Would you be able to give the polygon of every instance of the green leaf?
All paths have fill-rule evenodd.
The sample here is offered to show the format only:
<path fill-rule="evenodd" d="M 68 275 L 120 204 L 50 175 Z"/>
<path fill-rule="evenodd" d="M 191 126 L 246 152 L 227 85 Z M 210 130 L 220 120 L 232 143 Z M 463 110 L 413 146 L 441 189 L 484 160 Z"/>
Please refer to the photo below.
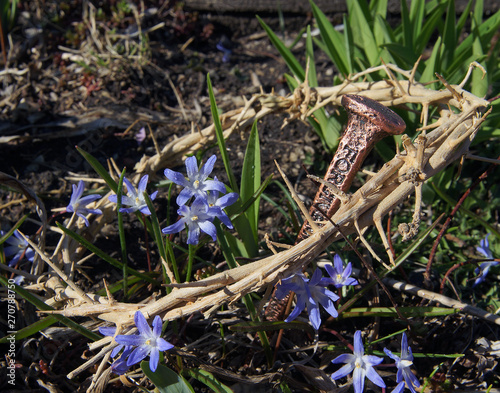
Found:
<path fill-rule="evenodd" d="M 315 63 L 314 53 L 313 42 L 311 35 L 310 27 L 308 24 L 307 28 L 306 45 L 306 55 L 309 62 L 309 73 L 307 76 L 310 87 L 317 87 L 318 85 Z"/>
<path fill-rule="evenodd" d="M 272 43 L 278 51 L 292 72 L 299 80 L 304 81 L 305 76 L 305 72 L 299 62 L 289 49 L 286 46 L 276 35 L 266 23 L 258 16 L 256 16 L 262 27 L 263 27 Z"/>
<path fill-rule="evenodd" d="M 152 372 L 147 361 L 142 361 L 140 365 L 143 372 L 154 384 L 160 393 L 191 393 L 195 391 L 192 388 L 185 380 L 185 379 L 163 364 L 159 364 L 155 372 Z"/>
<path fill-rule="evenodd" d="M 50 315 L 35 322 L 28 326 L 16 331 L 14 335 L 16 341 L 24 339 L 40 332 L 54 324 L 59 322 L 54 316 Z M 7 339 L 12 336 L 10 334 L 0 339 L 0 344 L 5 344 L 8 342 Z"/>
<path fill-rule="evenodd" d="M 491 41 L 494 35 L 500 27 L 500 10 L 493 15 L 485 21 L 478 27 L 478 31 L 477 35 L 483 43 L 487 43 Z M 471 53 L 472 45 L 476 35 L 469 35 L 462 41 L 456 50 L 455 53 L 456 56 L 461 56 L 462 52 L 466 52 Z M 468 64 L 465 65 L 467 68 Z"/>
<path fill-rule="evenodd" d="M 210 77 L 207 73 L 207 85 L 209 96 L 212 116 L 216 134 L 217 139 L 217 143 L 219 147 L 220 153 L 222 157 L 225 169 L 229 179 L 230 185 L 233 191 L 239 193 L 239 188 L 234 173 L 233 173 L 231 164 L 226 146 L 218 110 L 214 95 Z"/>
<path fill-rule="evenodd" d="M 349 20 L 352 25 L 351 27 L 353 35 L 353 38 L 355 45 L 363 49 L 367 62 L 372 66 L 380 64 L 380 50 L 374 37 L 368 13 L 368 6 L 364 0 L 349 0 L 347 3 L 349 11 Z"/>
<path fill-rule="evenodd" d="M 105 181 L 112 191 L 116 193 L 118 188 L 118 184 L 114 181 L 104 167 L 99 163 L 97 159 L 92 156 L 91 154 L 86 152 L 77 146 L 76 147 L 77 150 L 93 168 L 101 178 Z"/>
<path fill-rule="evenodd" d="M 15 284 L 9 283 L 4 277 L 0 276 L 0 284 L 12 291 L 16 292 L 18 295 L 32 304 L 40 311 L 51 311 L 55 309 L 44 302 L 38 298 L 22 287 Z M 56 320 L 70 328 L 76 332 L 88 338 L 93 341 L 98 341 L 103 337 L 85 328 L 79 324 L 64 316 L 57 314 L 53 314 L 50 316 L 56 319 Z"/>
<path fill-rule="evenodd" d="M 456 28 L 457 36 L 460 36 L 469 16 L 471 8 L 472 8 L 473 0 L 469 0 L 466 7 L 462 13 L 457 23 L 456 24 Z M 478 3 L 476 0 L 476 4 Z"/>
<path fill-rule="evenodd" d="M 196 379 L 217 393 L 233 393 L 233 390 L 216 379 L 213 374 L 207 371 L 199 369 L 188 369 L 183 372 L 191 377 Z"/>
<path fill-rule="evenodd" d="M 425 49 L 430 45 L 429 41 L 432 35 L 437 27 L 442 24 L 442 15 L 446 8 L 446 4 L 441 4 L 428 12 L 426 11 L 426 15 L 425 22 L 423 26 L 419 35 L 416 40 L 416 44 L 414 49 L 416 58 L 422 54 Z"/>
<path fill-rule="evenodd" d="M 400 0 L 401 14 L 401 21 L 403 33 L 403 40 L 402 42 L 403 46 L 412 50 L 413 50 L 413 30 L 412 22 L 410 18 L 410 14 L 408 10 L 406 0 Z"/>
<path fill-rule="evenodd" d="M 373 16 L 374 21 L 373 30 L 373 34 L 377 44 L 380 47 L 385 41 L 386 35 L 385 26 L 384 24 L 376 23 L 376 21 L 381 19 L 385 21 L 387 14 L 387 6 L 388 0 L 380 0 L 378 1 L 374 1 L 370 2 L 370 9 Z M 345 27 L 345 21 L 344 24 Z"/>
<path fill-rule="evenodd" d="M 312 0 L 310 0 L 310 3 L 315 20 L 316 19 L 322 40 L 325 45 L 325 51 L 342 75 L 346 76 L 354 71 L 348 67 L 346 50 L 344 44 L 344 40 L 342 34 L 336 31 L 325 15 L 316 5 Z"/>
<path fill-rule="evenodd" d="M 381 317 L 398 318 L 398 314 L 394 307 L 361 307 L 357 308 L 352 308 L 348 311 L 344 311 L 337 319 L 342 319 L 360 317 Z M 418 306 L 416 307 L 397 307 L 401 314 L 408 317 L 431 317 L 456 314 L 462 311 L 459 309 L 453 309 L 442 307 L 424 307 Z"/>
<path fill-rule="evenodd" d="M 410 23 L 413 29 L 412 36 L 412 48 L 416 48 L 416 41 L 420 35 L 424 24 L 425 6 L 425 0 L 413 0 L 410 5 L 410 10 L 409 15 Z"/>
<path fill-rule="evenodd" d="M 241 190 L 240 197 L 243 203 L 249 200 L 259 188 L 261 184 L 261 160 L 260 153 L 259 136 L 257 128 L 257 120 L 253 124 L 247 145 L 243 163 L 241 183 Z M 246 214 L 251 227 L 255 242 L 258 243 L 258 227 L 259 213 L 260 197 L 258 197 L 253 204 L 246 209 Z"/>
<path fill-rule="evenodd" d="M 420 82 L 429 82 L 436 79 L 435 74 L 436 72 L 440 72 L 439 66 L 441 47 L 442 47 L 441 38 L 442 37 L 438 37 L 434 47 L 431 55 L 429 59 L 427 60 L 425 68 L 420 79 Z"/>
<path fill-rule="evenodd" d="M 457 46 L 456 27 L 456 21 L 455 4 L 454 0 L 448 0 L 448 4 L 446 17 L 444 26 L 443 37 L 443 52 L 441 60 L 444 62 L 444 67 L 440 68 L 444 69 L 453 61 L 455 50 Z"/>
<path fill-rule="evenodd" d="M 59 229 L 60 229 L 73 239 L 77 241 L 91 252 L 111 265 L 121 270 L 123 269 L 123 264 L 117 260 L 111 257 L 86 239 L 78 234 L 66 228 L 60 223 L 56 223 Z M 145 274 L 139 272 L 127 266 L 126 268 L 127 273 L 141 278 L 146 281 L 155 284 L 159 284 L 156 280 Z"/>

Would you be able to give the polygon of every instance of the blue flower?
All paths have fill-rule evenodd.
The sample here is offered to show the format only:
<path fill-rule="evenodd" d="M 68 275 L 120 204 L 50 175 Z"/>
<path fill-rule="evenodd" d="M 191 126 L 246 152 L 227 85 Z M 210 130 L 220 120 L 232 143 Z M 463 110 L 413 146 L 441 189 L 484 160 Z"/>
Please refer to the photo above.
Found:
<path fill-rule="evenodd" d="M 474 282 L 473 287 L 483 282 L 489 272 L 489 269 L 493 266 L 497 266 L 500 262 L 496 261 L 490 262 L 483 262 L 479 267 L 475 269 L 475 274 L 479 275 Z M 480 246 L 475 249 L 482 254 L 488 259 L 494 259 L 493 255 L 489 247 L 489 243 L 488 238 L 491 234 L 488 234 L 485 239 L 480 241 Z"/>
<path fill-rule="evenodd" d="M 237 193 L 229 193 L 219 198 L 219 192 L 214 190 L 209 193 L 206 199 L 209 206 L 209 211 L 212 216 L 217 218 L 229 228 L 232 229 L 233 227 L 231 222 L 229 218 L 226 214 L 222 209 L 235 203 L 239 196 Z M 217 181 L 217 176 L 213 179 Z"/>
<path fill-rule="evenodd" d="M 284 322 L 289 322 L 293 320 L 307 307 L 310 321 L 315 330 L 319 329 L 321 322 L 319 304 L 321 304 L 330 315 L 334 317 L 339 316 L 334 306 L 334 302 L 340 298 L 337 295 L 325 288 L 321 283 L 322 274 L 320 269 L 316 269 L 311 279 L 307 279 L 303 274 L 296 274 L 281 281 L 276 290 L 276 296 L 279 300 L 283 298 L 292 290 L 296 295 L 296 306 Z"/>
<path fill-rule="evenodd" d="M 128 346 L 133 346 L 137 347 L 127 354 L 128 358 L 126 364 L 129 367 L 139 362 L 149 355 L 151 359 L 149 363 L 151 371 L 155 372 L 159 362 L 159 353 L 165 351 L 169 350 L 175 346 L 169 343 L 161 337 L 162 322 L 160 317 L 156 316 L 152 324 L 153 329 L 148 325 L 147 321 L 140 311 L 136 311 L 134 317 L 134 321 L 138 330 L 139 334 L 133 335 L 118 335 L 115 337 L 115 341 L 120 344 L 124 345 L 127 352 Z"/>
<path fill-rule="evenodd" d="M 209 206 L 207 200 L 203 197 L 196 197 L 196 198 L 191 206 L 184 205 L 180 206 L 177 212 L 182 217 L 175 223 L 161 230 L 165 234 L 177 233 L 183 230 L 187 225 L 188 231 L 188 244 L 198 244 L 200 230 L 211 236 L 215 242 L 217 237 L 216 227 L 212 222 L 215 216 L 216 212 L 209 210 Z"/>
<path fill-rule="evenodd" d="M 403 381 L 402 383 L 401 381 L 391 393 L 402 393 L 404 390 L 405 386 L 405 382 Z"/>
<path fill-rule="evenodd" d="M 24 257 L 31 262 L 33 262 L 35 254 L 33 250 L 29 246 L 28 242 L 22 237 L 18 230 L 15 230 L 12 236 L 5 240 L 5 243 L 9 246 L 4 246 L 4 252 L 6 257 L 14 256 L 9 263 L 8 266 L 11 267 L 15 266 L 24 254 Z M 3 236 L 6 232 L 0 231 L 0 236 Z"/>
<path fill-rule="evenodd" d="M 120 213 L 132 213 L 138 210 L 142 213 L 146 215 L 150 215 L 151 213 L 148 207 L 144 197 L 144 193 L 146 189 L 148 181 L 148 175 L 145 175 L 140 179 L 137 191 L 128 179 L 124 178 L 123 181 L 127 188 L 127 196 L 122 195 L 122 205 L 131 206 L 126 208 L 122 207 L 120 209 Z M 117 195 L 112 195 L 108 198 L 110 202 L 117 203 Z M 150 199 L 153 200 L 156 198 L 158 191 L 157 191 L 150 195 Z"/>
<path fill-rule="evenodd" d="M 75 214 L 80 217 L 84 220 L 86 226 L 89 226 L 89 222 L 84 215 L 91 213 L 94 214 L 102 214 L 102 211 L 99 209 L 89 209 L 85 207 L 90 203 L 102 197 L 99 195 L 89 195 L 82 198 L 82 196 L 84 189 L 84 183 L 81 179 L 77 186 L 72 184 L 73 192 L 71 196 L 70 203 L 67 207 L 66 210 Z"/>
<path fill-rule="evenodd" d="M 223 58 L 224 59 L 222 59 L 224 63 L 229 62 L 232 52 L 232 50 L 224 46 L 224 41 L 226 41 L 222 39 L 216 44 L 216 48 L 224 53 Z"/>
<path fill-rule="evenodd" d="M 406 334 L 404 332 L 402 336 L 401 347 L 401 358 L 395 355 L 389 350 L 385 348 L 384 349 L 385 354 L 394 360 L 398 369 L 396 378 L 396 382 L 399 383 L 404 382 L 408 388 L 413 392 L 411 393 L 416 393 L 414 386 L 418 388 L 420 384 L 417 378 L 412 372 L 410 368 L 413 364 L 413 356 L 412 352 L 411 347 L 408 346 Z"/>
<path fill-rule="evenodd" d="M 225 184 L 217 180 L 206 180 L 212 171 L 217 156 L 213 155 L 207 161 L 199 170 L 196 157 L 188 157 L 185 162 L 187 174 L 187 179 L 180 172 L 175 172 L 169 169 L 165 169 L 164 174 L 167 178 L 176 184 L 184 187 L 184 188 L 177 197 L 176 201 L 179 206 L 185 205 L 188 200 L 193 196 L 206 198 L 208 191 L 218 191 L 224 193 L 226 192 Z"/>
<path fill-rule="evenodd" d="M 358 281 L 350 276 L 352 272 L 352 266 L 350 261 L 344 270 L 342 259 L 338 255 L 334 255 L 334 268 L 331 264 L 325 265 L 325 269 L 330 276 L 330 279 L 326 278 L 322 279 L 322 283 L 326 286 L 331 284 L 337 288 L 341 288 L 342 286 L 357 285 Z"/>
<path fill-rule="evenodd" d="M 343 354 L 332 360 L 332 363 L 336 364 L 341 363 L 347 363 L 330 376 L 334 380 L 347 376 L 353 371 L 353 383 L 355 393 L 359 393 L 363 392 L 365 380 L 366 377 L 379 387 L 385 388 L 386 386 L 382 378 L 378 375 L 373 366 L 380 364 L 384 359 L 373 355 L 364 355 L 364 350 L 361 338 L 361 331 L 357 330 L 354 335 L 354 349 L 353 354 Z"/>
<path fill-rule="evenodd" d="M 111 353 L 111 357 L 115 357 L 123 348 L 125 348 L 122 354 L 119 359 L 118 359 L 112 364 L 111 369 L 117 374 L 122 375 L 127 371 L 129 367 L 127 364 L 127 358 L 131 353 L 134 348 L 135 347 L 131 345 L 127 346 L 120 344 L 113 349 Z M 99 330 L 100 333 L 106 336 L 114 336 L 116 332 L 116 327 L 100 327 Z"/>

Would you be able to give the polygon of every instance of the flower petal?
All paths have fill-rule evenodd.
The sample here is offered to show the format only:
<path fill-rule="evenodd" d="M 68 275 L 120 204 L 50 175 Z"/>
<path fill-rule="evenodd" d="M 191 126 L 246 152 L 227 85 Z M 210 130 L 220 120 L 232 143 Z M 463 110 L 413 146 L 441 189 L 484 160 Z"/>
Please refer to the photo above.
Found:
<path fill-rule="evenodd" d="M 151 347 L 146 345 L 142 345 L 133 350 L 133 351 L 128 358 L 127 363 L 128 366 L 130 366 L 140 362 L 142 360 L 148 355 L 151 349 Z"/>

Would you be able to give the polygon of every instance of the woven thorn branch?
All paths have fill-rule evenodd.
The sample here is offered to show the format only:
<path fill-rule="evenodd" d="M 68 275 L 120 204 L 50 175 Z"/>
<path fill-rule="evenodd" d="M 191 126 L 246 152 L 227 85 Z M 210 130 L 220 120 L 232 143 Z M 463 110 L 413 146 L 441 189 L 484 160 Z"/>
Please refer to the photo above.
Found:
<path fill-rule="evenodd" d="M 290 96 L 282 97 L 271 94 L 260 94 L 247 101 L 245 106 L 222 116 L 221 121 L 226 139 L 236 130 L 244 130 L 255 121 L 271 114 L 286 112 L 290 115 L 288 121 L 307 118 L 318 109 L 330 104 L 339 105 L 343 94 L 363 95 L 387 105 L 421 104 L 421 134 L 412 142 L 408 137 L 403 138 L 403 150 L 388 162 L 359 189 L 344 201 L 330 222 L 318 229 L 308 238 L 290 248 L 262 259 L 193 283 L 178 285 L 168 295 L 141 305 L 114 302 L 104 297 L 89 295 L 93 300 L 93 304 L 81 300 L 73 290 L 67 289 L 65 295 L 73 305 L 54 312 L 67 316 L 94 316 L 117 325 L 119 331 L 132 333 L 133 315 L 138 308 L 147 319 L 160 314 L 164 320 L 173 320 L 198 312 L 211 313 L 214 304 L 235 302 L 246 294 L 268 288 L 284 277 L 305 267 L 330 244 L 348 235 L 355 234 L 369 247 L 362 234 L 369 227 L 376 226 L 387 251 L 390 247 L 382 226 L 382 219 L 393 209 L 415 192 L 415 212 L 412 222 L 401 229 L 403 237 L 411 238 L 418 230 L 420 215 L 421 187 L 424 182 L 466 154 L 481 124 L 490 111 L 488 102 L 464 90 L 463 86 L 476 64 L 472 64 L 462 84 L 451 86 L 443 80 L 444 90 L 437 91 L 426 88 L 424 84 L 415 81 L 413 73 L 390 64 L 371 68 L 350 78 L 339 86 L 312 88 L 303 82 Z M 215 140 L 214 125 L 174 140 L 153 157 L 144 157 L 136 166 L 137 178 L 146 173 L 154 173 L 168 166 L 179 165 L 184 156 Z M 102 358 L 108 358 L 113 345 L 108 337 L 91 345 L 92 349 L 103 348 L 96 356 L 67 376 L 73 377 Z M 382 69 L 386 71 L 388 79 L 377 82 L 355 82 L 367 74 Z M 429 110 L 434 107 L 438 109 L 439 117 L 429 125 Z M 95 226 L 103 226 L 109 218 L 104 215 L 96 220 Z M 392 254 L 388 252 L 389 263 L 394 262 Z M 371 251 L 378 260 L 384 260 Z"/>

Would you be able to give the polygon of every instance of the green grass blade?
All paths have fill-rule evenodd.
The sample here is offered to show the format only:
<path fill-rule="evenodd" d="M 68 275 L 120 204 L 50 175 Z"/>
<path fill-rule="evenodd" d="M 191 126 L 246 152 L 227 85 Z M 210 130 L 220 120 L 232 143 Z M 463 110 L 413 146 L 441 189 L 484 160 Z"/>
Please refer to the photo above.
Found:
<path fill-rule="evenodd" d="M 342 34 L 336 31 L 325 15 L 316 5 L 312 0 L 310 0 L 312 11 L 318 25 L 322 39 L 326 49 L 327 54 L 336 66 L 340 73 L 346 76 L 354 71 L 348 68 L 346 51 L 344 45 L 344 40 Z"/>
<path fill-rule="evenodd" d="M 219 147 L 220 153 L 222 157 L 225 169 L 229 179 L 230 186 L 234 192 L 239 193 L 239 188 L 234 174 L 232 168 L 226 146 L 218 110 L 209 74 L 207 74 L 207 86 L 210 100 L 211 110 L 214 125 L 217 138 L 217 143 Z"/>
<path fill-rule="evenodd" d="M 500 232 L 492 225 L 465 207 L 459 207 L 459 212 L 466 215 L 484 227 L 487 231 L 491 233 L 495 236 L 500 240 Z M 433 190 L 437 193 L 439 197 L 447 203 L 453 208 L 456 206 L 457 202 L 434 183 L 432 183 Z"/>
<path fill-rule="evenodd" d="M 181 376 L 163 364 L 158 364 L 156 371 L 152 373 L 148 361 L 142 361 L 140 364 L 141 369 L 154 385 L 159 393 L 191 393 L 193 392 L 192 388 Z"/>
<path fill-rule="evenodd" d="M 455 4 L 454 0 L 449 0 L 447 10 L 443 33 L 442 35 L 443 39 L 443 51 L 441 61 L 445 63 L 442 69 L 444 69 L 453 62 L 455 50 L 457 46 L 456 27 L 456 19 Z"/>
<path fill-rule="evenodd" d="M 111 177 L 104 167 L 100 164 L 98 160 L 89 153 L 86 152 L 77 146 L 76 147 L 77 151 L 81 154 L 97 173 L 107 184 L 113 192 L 117 192 L 118 185 Z"/>
<path fill-rule="evenodd" d="M 55 310 L 54 308 L 48 305 L 37 297 L 31 294 L 30 292 L 19 286 L 14 284 L 10 284 L 5 278 L 0 276 L 0 284 L 9 289 L 15 292 L 24 299 L 26 300 L 42 311 L 48 311 Z M 82 335 L 88 338 L 93 341 L 99 340 L 103 337 L 85 328 L 77 323 L 66 317 L 58 314 L 52 314 L 51 316 L 61 323 Z"/>
<path fill-rule="evenodd" d="M 400 0 L 401 12 L 401 22 L 403 35 L 402 38 L 402 43 L 404 47 L 408 48 L 413 49 L 413 36 L 412 36 L 414 28 L 410 19 L 410 14 L 408 10 L 406 0 Z"/>
<path fill-rule="evenodd" d="M 352 31 L 350 23 L 348 23 L 347 15 L 343 15 L 344 33 L 344 42 L 346 54 L 346 58 L 347 66 L 349 70 L 354 70 L 354 66 L 353 62 L 355 55 L 355 45 Z"/>
<path fill-rule="evenodd" d="M 266 23 L 258 16 L 256 17 L 263 28 L 266 32 L 271 42 L 275 47 L 278 51 L 294 75 L 302 81 L 304 81 L 305 76 L 305 72 L 299 62 L 289 49 L 286 46 L 276 35 Z"/>
<path fill-rule="evenodd" d="M 429 41 L 432 35 L 438 27 L 442 22 L 442 15 L 446 8 L 446 4 L 440 4 L 429 12 L 426 11 L 426 16 L 424 24 L 421 30 L 421 34 L 417 37 L 416 42 L 414 49 L 416 58 L 430 45 Z"/>
<path fill-rule="evenodd" d="M 493 15 L 482 23 L 478 28 L 477 36 L 480 38 L 483 43 L 489 43 L 500 27 L 500 10 Z M 455 52 L 455 56 L 460 56 L 463 52 L 467 52 L 471 53 L 471 50 L 475 36 L 469 35 L 461 42 Z M 468 64 L 465 65 L 467 68 Z"/>
<path fill-rule="evenodd" d="M 20 218 L 19 220 L 14 226 L 1 237 L 0 238 L 0 245 L 2 245 L 7 239 L 11 237 L 16 230 L 19 229 L 23 222 L 27 219 L 28 215 L 29 214 L 27 214 Z"/>
<path fill-rule="evenodd" d="M 78 234 L 66 228 L 62 225 L 60 223 L 56 223 L 59 229 L 60 229 L 73 239 L 77 241 L 83 246 L 100 258 L 111 265 L 121 270 L 123 269 L 123 264 L 117 260 L 111 257 L 86 239 Z M 156 280 L 145 274 L 139 272 L 129 267 L 126 267 L 127 273 L 141 278 L 146 281 L 155 284 L 159 284 Z"/>
<path fill-rule="evenodd" d="M 348 311 L 343 312 L 337 319 L 343 319 L 359 317 L 381 317 L 398 318 L 398 313 L 394 307 L 361 307 L 357 308 L 352 308 Z M 456 314 L 462 311 L 459 309 L 453 309 L 442 307 L 399 307 L 397 308 L 404 316 L 411 317 L 432 317 Z"/>
<path fill-rule="evenodd" d="M 232 170 L 231 164 L 225 143 L 224 137 L 216 103 L 209 74 L 207 76 L 207 85 L 210 99 L 212 115 L 217 138 L 218 145 L 229 180 L 230 186 L 233 191 L 239 194 L 241 193 L 234 174 Z M 249 256 L 254 257 L 258 255 L 258 245 L 254 238 L 251 224 L 246 215 L 241 215 L 232 222 L 235 228 L 242 239 L 249 255 Z M 229 213 L 241 206 L 241 202 L 239 199 L 236 203 L 226 209 Z"/>
<path fill-rule="evenodd" d="M 380 64 L 380 50 L 374 37 L 371 25 L 371 20 L 367 14 L 368 10 L 368 7 L 365 1 L 353 0 L 349 0 L 347 3 L 349 11 L 349 17 L 355 45 L 362 48 L 368 62 L 372 66 Z"/>
<path fill-rule="evenodd" d="M 126 248 L 125 232 L 123 222 L 123 215 L 120 211 L 122 206 L 123 184 L 123 180 L 125 176 L 125 167 L 121 173 L 118 185 L 117 192 L 117 205 L 116 209 L 118 221 L 118 225 L 120 245 L 123 266 L 122 271 L 122 276 L 123 292 L 126 297 L 127 291 L 127 274 L 126 269 L 128 262 L 128 258 Z"/>
<path fill-rule="evenodd" d="M 460 36 L 465 25 L 470 14 L 471 8 L 472 8 L 473 0 L 469 0 L 464 10 L 460 16 L 456 24 L 456 32 L 458 36 Z"/>
<path fill-rule="evenodd" d="M 380 19 L 385 20 L 387 15 L 387 6 L 388 0 L 380 0 L 378 1 L 374 1 L 370 2 L 370 7 L 373 18 L 374 25 L 373 26 L 373 34 L 376 41 L 378 48 L 385 42 L 386 34 L 385 29 L 385 25 L 375 22 Z M 344 24 L 345 27 L 345 21 Z"/>
<path fill-rule="evenodd" d="M 308 24 L 307 28 L 306 43 L 306 56 L 309 61 L 309 73 L 307 76 L 310 87 L 317 87 L 318 85 L 317 77 L 316 73 L 315 60 L 314 54 L 313 41 L 311 35 L 310 27 Z"/>
<path fill-rule="evenodd" d="M 424 71 L 420 79 L 420 82 L 429 82 L 436 79 L 435 74 L 436 72 L 440 72 L 440 66 L 439 68 L 440 59 L 440 55 L 442 44 L 441 37 L 438 37 L 434 47 L 431 55 L 427 61 L 425 67 Z M 430 89 L 435 88 L 431 86 Z"/>
<path fill-rule="evenodd" d="M 484 55 L 483 46 L 479 32 L 479 28 L 482 24 L 483 6 L 483 0 L 477 0 L 475 6 L 472 18 L 472 29 L 474 37 L 473 45 L 472 48 L 473 56 L 478 62 Z M 476 68 L 472 73 L 471 86 L 470 91 L 477 96 L 484 97 L 488 90 L 488 79 L 483 74 L 481 70 Z"/>
<path fill-rule="evenodd" d="M 240 200 L 244 203 L 253 197 L 256 191 L 260 188 L 261 182 L 261 163 L 259 137 L 257 126 L 257 120 L 253 124 L 247 145 L 244 158 L 242 171 Z M 258 241 L 258 231 L 259 213 L 260 197 L 257 197 L 253 203 L 248 208 L 245 213 L 248 218 L 251 227 L 255 242 L 256 244 Z"/>
<path fill-rule="evenodd" d="M 410 5 L 409 17 L 410 23 L 413 29 L 412 34 L 412 48 L 416 48 L 416 41 L 420 35 L 424 24 L 425 4 L 425 0 L 413 0 Z"/>
<path fill-rule="evenodd" d="M 41 319 L 35 322 L 30 325 L 16 331 L 14 335 L 16 341 L 24 339 L 40 332 L 58 322 L 58 320 L 52 315 Z M 12 335 L 10 334 L 0 339 L 0 344 L 6 344 L 9 337 Z"/>
<path fill-rule="evenodd" d="M 213 374 L 207 371 L 199 369 L 195 369 L 185 369 L 183 372 L 188 375 L 188 376 L 197 380 L 205 385 L 210 389 L 216 393 L 233 393 L 233 390 L 216 379 Z"/>

